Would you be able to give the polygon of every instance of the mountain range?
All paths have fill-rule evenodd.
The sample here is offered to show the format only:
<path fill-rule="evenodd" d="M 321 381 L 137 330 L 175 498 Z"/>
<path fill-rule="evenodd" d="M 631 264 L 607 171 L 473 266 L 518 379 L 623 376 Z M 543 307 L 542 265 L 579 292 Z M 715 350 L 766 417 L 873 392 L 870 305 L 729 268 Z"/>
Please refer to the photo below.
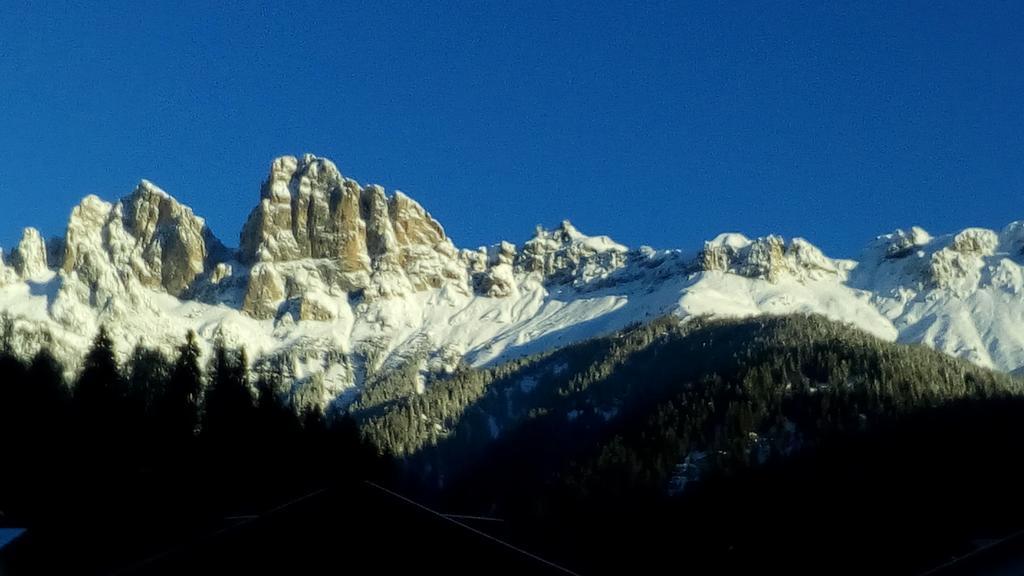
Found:
<path fill-rule="evenodd" d="M 345 178 L 330 160 L 308 155 L 275 159 L 234 249 L 217 239 L 203 218 L 145 179 L 132 193 L 112 203 L 90 195 L 72 209 L 64 236 L 46 239 L 35 228 L 26 228 L 17 247 L 0 255 L 0 305 L 24 357 L 45 346 L 73 370 L 81 361 L 100 325 L 108 329 L 122 358 L 138 345 L 171 351 L 191 329 L 206 347 L 219 338 L 230 346 L 245 347 L 256 372 L 278 372 L 291 383 L 293 397 L 319 407 L 347 407 L 373 374 L 411 364 L 419 369 L 423 387 L 431 374 L 453 373 L 460 365 L 485 366 L 575 343 L 671 314 L 684 323 L 696 318 L 810 313 L 847 323 L 886 340 L 926 345 L 985 367 L 1012 372 L 1024 364 L 1024 220 L 998 231 L 976 228 L 934 237 L 918 226 L 874 237 L 855 260 L 829 258 L 807 240 L 723 234 L 692 249 L 628 248 L 605 236 L 586 236 L 566 220 L 552 230 L 539 227 L 527 241 L 469 249 L 457 247 L 434 218 L 410 196 Z"/>

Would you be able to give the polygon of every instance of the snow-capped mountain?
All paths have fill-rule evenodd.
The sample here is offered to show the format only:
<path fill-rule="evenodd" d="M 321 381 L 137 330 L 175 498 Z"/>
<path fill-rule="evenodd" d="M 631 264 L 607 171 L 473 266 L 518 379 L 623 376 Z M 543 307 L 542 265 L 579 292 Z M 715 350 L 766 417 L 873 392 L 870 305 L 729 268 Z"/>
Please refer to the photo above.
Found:
<path fill-rule="evenodd" d="M 672 312 L 684 319 L 699 315 L 742 316 L 769 313 L 810 312 L 845 321 L 887 339 L 923 343 L 982 365 L 1010 371 L 1024 364 L 1024 221 L 1011 224 L 1000 233 L 975 228 L 935 239 L 919 228 L 882 235 L 869 244 L 857 261 L 831 259 L 807 241 L 773 236 L 751 240 L 739 234 L 723 234 L 693 251 L 630 249 L 602 236 L 586 236 L 566 221 L 553 230 L 540 229 L 521 246 L 506 242 L 474 250 L 457 248 L 430 214 L 408 196 L 344 178 L 331 161 L 308 155 L 275 159 L 235 251 L 224 246 L 197 215 L 156 186 L 143 180 L 132 194 L 112 204 L 90 195 L 73 209 L 64 237 L 44 240 L 36 230 L 27 228 L 18 246 L 0 259 L 0 309 L 14 319 L 22 354 L 30 354 L 45 343 L 73 367 L 102 324 L 113 334 L 119 353 L 126 356 L 137 343 L 171 350 L 192 329 L 207 343 L 218 337 L 247 349 L 257 370 L 281 370 L 294 380 L 297 393 L 320 405 L 347 401 L 372 372 L 417 360 L 423 370 L 447 371 L 464 361 L 475 366 L 557 347 Z"/>

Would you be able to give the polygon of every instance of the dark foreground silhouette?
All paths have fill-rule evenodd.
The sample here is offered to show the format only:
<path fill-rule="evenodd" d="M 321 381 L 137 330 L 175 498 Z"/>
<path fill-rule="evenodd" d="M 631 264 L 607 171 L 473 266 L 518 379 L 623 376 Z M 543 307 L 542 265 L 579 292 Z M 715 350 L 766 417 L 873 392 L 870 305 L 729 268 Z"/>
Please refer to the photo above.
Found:
<path fill-rule="evenodd" d="M 202 371 L 194 339 L 187 340 L 173 361 L 138 350 L 126 367 L 118 365 L 102 332 L 73 388 L 64 384 L 61 368 L 45 351 L 26 364 L 0 348 L 0 437 L 4 438 L 0 499 L 0 523 L 29 528 L 27 533 L 0 552 L 0 574 L 43 574 L 344 573 L 390 572 L 409 567 L 430 573 L 757 573 L 822 574 L 864 573 L 921 574 L 1015 573 L 1024 549 L 1024 471 L 1019 454 L 1024 438 L 1024 400 L 1010 393 L 982 393 L 921 403 L 914 396 L 928 385 L 899 372 L 915 386 L 877 398 L 834 392 L 784 397 L 783 411 L 807 415 L 802 450 L 759 463 L 712 470 L 673 496 L 655 470 L 678 461 L 678 453 L 665 451 L 669 433 L 700 421 L 690 412 L 707 407 L 706 426 L 725 457 L 731 444 L 749 439 L 755 417 L 776 419 L 770 404 L 750 409 L 759 391 L 781 386 L 770 370 L 738 387 L 728 377 L 708 381 L 631 371 L 622 378 L 665 394 L 608 423 L 593 417 L 593 433 L 583 434 L 558 412 L 538 410 L 525 425 L 467 462 L 463 472 L 440 487 L 417 485 L 413 460 L 394 464 L 366 443 L 355 422 L 283 402 L 282 383 L 246 373 L 244 356 L 218 347 Z M 825 360 L 800 363 L 799 353 L 771 354 L 766 361 L 795 363 L 789 375 L 822 369 Z M 666 363 L 637 363 L 661 369 L 680 364 L 676 353 Z M 983 382 L 986 375 L 964 370 L 962 381 Z M 885 415 L 869 426 L 858 425 L 864 413 Z M 939 363 L 935 373 L 941 376 L 958 367 Z M 722 353 L 721 366 L 735 365 L 732 353 Z M 821 420 L 825 414 L 850 425 L 836 426 Z M 891 354 L 891 366 L 904 364 L 905 355 Z M 900 401 L 902 409 L 882 412 L 891 401 Z M 881 383 L 897 381 L 879 368 Z M 849 352 L 821 351 L 842 360 Z"/>

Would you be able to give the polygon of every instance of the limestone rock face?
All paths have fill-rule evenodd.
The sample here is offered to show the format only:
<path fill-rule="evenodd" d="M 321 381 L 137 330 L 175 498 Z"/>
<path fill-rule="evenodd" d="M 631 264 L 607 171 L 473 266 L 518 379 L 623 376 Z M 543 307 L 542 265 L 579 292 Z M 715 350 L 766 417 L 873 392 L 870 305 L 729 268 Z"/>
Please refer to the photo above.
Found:
<path fill-rule="evenodd" d="M 388 213 L 393 225 L 398 246 L 421 245 L 434 246 L 445 241 L 446 237 L 443 229 L 439 223 L 435 220 L 416 202 L 400 191 L 396 191 L 388 203 Z"/>
<path fill-rule="evenodd" d="M 799 276 L 817 280 L 827 278 L 841 278 L 845 272 L 852 266 L 851 262 L 836 261 L 828 257 L 818 248 L 803 238 L 793 238 L 786 249 L 786 256 L 792 263 L 792 269 L 796 270 Z"/>
<path fill-rule="evenodd" d="M 62 268 L 64 272 L 70 272 L 78 270 L 87 271 L 90 261 L 103 251 L 104 243 L 102 234 L 110 215 L 112 205 L 93 195 L 84 198 L 72 211 L 65 236 L 63 261 Z"/>
<path fill-rule="evenodd" d="M 360 203 L 361 190 L 354 181 L 344 181 L 341 192 L 331 220 L 335 233 L 322 236 L 317 243 L 324 254 L 329 254 L 338 259 L 341 272 L 348 273 L 369 272 L 370 264 L 366 242 L 366 224 L 362 217 Z"/>
<path fill-rule="evenodd" d="M 773 235 L 753 241 L 747 250 L 744 258 L 739 261 L 739 274 L 745 276 L 766 279 L 770 281 L 775 281 L 791 270 L 789 263 L 785 257 L 786 249 L 784 240 L 778 236 Z"/>
<path fill-rule="evenodd" d="M 47 250 L 45 242 L 38 230 L 34 228 L 26 228 L 18 245 L 11 255 L 11 264 L 19 276 L 24 279 L 36 278 L 48 271 L 47 260 Z"/>
<path fill-rule="evenodd" d="M 361 191 L 358 184 L 341 176 L 334 164 L 328 160 L 307 155 L 300 159 L 289 156 L 276 159 L 262 188 L 260 203 L 252 212 L 242 231 L 239 256 L 244 263 L 269 262 L 284 262 L 307 258 L 322 259 L 337 259 L 344 272 L 369 271 L 366 244 L 366 226 L 361 213 Z"/>
<path fill-rule="evenodd" d="M 283 282 L 289 286 L 287 298 L 296 300 L 300 319 L 320 319 L 331 315 L 332 307 L 309 295 L 314 291 L 361 292 L 367 298 L 389 298 L 450 284 L 464 292 L 469 290 L 469 277 L 464 262 L 440 225 L 416 202 L 399 191 L 389 198 L 380 185 L 363 186 L 343 176 L 329 160 L 307 155 L 301 158 L 283 157 L 275 160 L 261 192 L 260 204 L 254 209 L 242 231 L 239 256 L 242 262 L 252 265 L 265 264 L 272 266 Z M 311 266 L 316 269 L 313 275 L 326 284 L 315 288 L 304 281 Z M 247 294 L 265 294 L 261 285 L 248 288 Z M 251 282 L 265 282 L 255 273 L 251 275 Z M 267 306 L 253 306 L 253 314 L 258 308 L 265 314 Z M 292 275 L 303 269 L 303 279 Z M 289 265 L 300 261 L 307 262 L 302 266 Z"/>
<path fill-rule="evenodd" d="M 242 261 L 249 264 L 261 261 L 288 260 L 301 257 L 292 228 L 293 215 L 292 200 L 293 179 L 297 166 L 297 160 L 293 157 L 283 157 L 274 161 L 268 178 L 262 187 L 260 203 L 251 213 L 242 230 L 239 255 Z"/>
<path fill-rule="evenodd" d="M 47 259 L 54 258 L 59 264 L 60 287 L 49 310 L 56 321 L 79 332 L 88 332 L 92 326 L 88 310 L 96 310 L 108 321 L 123 321 L 145 309 L 156 310 L 145 288 L 182 296 L 205 271 L 213 259 L 225 257 L 226 251 L 206 227 L 203 220 L 154 185 L 144 180 L 131 195 L 114 204 L 89 195 L 73 209 L 64 239 L 46 244 Z M 36 255 L 18 259 L 26 263 L 26 269 L 39 266 L 40 258 L 39 242 L 30 236 L 25 241 L 25 253 Z"/>
<path fill-rule="evenodd" d="M 991 256 L 995 252 L 999 242 L 999 237 L 994 231 L 980 228 L 968 228 L 955 235 L 949 248 L 962 254 L 984 256 Z"/>
<path fill-rule="evenodd" d="M 773 235 L 751 240 L 739 234 L 723 234 L 706 243 L 696 260 L 697 270 L 725 272 L 775 282 L 787 277 L 799 280 L 818 280 L 826 278 L 842 278 L 852 263 L 827 258 L 818 248 L 801 238 L 795 238 L 787 243 L 782 237 Z"/>
<path fill-rule="evenodd" d="M 398 242 L 390 219 L 388 203 L 383 187 L 376 185 L 370 185 L 363 189 L 361 197 L 361 211 L 366 224 L 366 244 L 369 257 L 378 263 L 397 264 L 397 254 Z"/>
<path fill-rule="evenodd" d="M 589 237 L 579 232 L 567 219 L 558 228 L 549 231 L 538 227 L 534 237 L 525 243 L 522 250 L 516 258 L 516 270 L 527 273 L 537 273 L 548 282 L 581 286 L 597 279 L 603 278 L 624 266 L 629 252 L 627 248 L 616 243 L 606 236 Z"/>
<path fill-rule="evenodd" d="M 250 278 L 245 295 L 242 310 L 253 318 L 266 319 L 273 318 L 278 310 L 279 304 L 285 297 L 285 288 L 283 280 L 277 273 L 273 266 L 264 263 L 260 263 L 253 267 L 250 273 Z"/>
<path fill-rule="evenodd" d="M 318 297 L 316 294 L 306 294 L 299 298 L 299 319 L 302 321 L 330 321 L 338 318 L 337 307 L 330 300 Z"/>
<path fill-rule="evenodd" d="M 132 194 L 113 206 L 91 195 L 73 210 L 63 244 L 62 272 L 73 273 L 90 284 L 111 283 L 108 275 L 123 282 L 130 278 L 145 287 L 161 289 L 175 296 L 182 294 L 205 269 L 212 251 L 221 252 L 223 247 L 206 227 L 205 222 L 189 209 L 149 182 L 143 181 Z"/>
<path fill-rule="evenodd" d="M 697 259 L 696 263 L 699 270 L 710 271 L 728 272 L 734 261 L 742 251 L 748 248 L 752 242 L 745 236 L 738 233 L 723 233 L 710 241 L 706 241 Z"/>
<path fill-rule="evenodd" d="M 192 210 L 144 179 L 132 194 L 123 200 L 118 208 L 125 229 L 137 242 L 137 257 L 132 259 L 133 268 L 142 283 L 149 287 L 161 287 L 169 293 L 176 296 L 182 294 L 206 269 L 211 252 L 223 251 L 223 247 L 209 231 L 203 219 L 195 216 Z"/>
<path fill-rule="evenodd" d="M 907 231 L 900 230 L 877 238 L 861 257 L 854 284 L 860 287 L 882 284 L 884 293 L 909 298 L 912 293 L 931 291 L 956 299 L 967 298 L 979 290 L 995 289 L 1016 294 L 1021 284 L 1020 259 L 1024 252 L 1024 222 L 1013 222 L 1001 232 L 980 228 L 967 228 L 955 234 L 933 237 L 920 228 L 914 227 Z"/>
<path fill-rule="evenodd" d="M 999 246 L 999 237 L 994 231 L 978 228 L 968 228 L 953 236 L 949 243 L 931 254 L 926 274 L 929 285 L 936 288 L 948 289 L 957 294 L 964 294 L 974 289 L 982 280 L 982 270 L 987 264 L 987 258 L 994 255 Z"/>
<path fill-rule="evenodd" d="M 490 251 L 489 255 L 490 265 L 496 265 L 503 264 L 514 265 L 517 254 L 516 246 L 510 242 L 502 241 L 494 250 Z"/>
<path fill-rule="evenodd" d="M 210 283 L 214 285 L 220 284 L 229 278 L 233 275 L 233 266 L 223 262 L 216 265 L 210 275 Z"/>

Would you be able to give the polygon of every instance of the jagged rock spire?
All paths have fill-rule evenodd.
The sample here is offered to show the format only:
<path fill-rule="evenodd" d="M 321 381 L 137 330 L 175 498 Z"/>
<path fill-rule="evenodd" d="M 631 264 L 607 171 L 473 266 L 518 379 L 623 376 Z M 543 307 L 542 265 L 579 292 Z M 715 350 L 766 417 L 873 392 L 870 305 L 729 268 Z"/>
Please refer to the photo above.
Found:
<path fill-rule="evenodd" d="M 252 212 L 243 229 L 240 244 L 240 258 L 244 263 L 267 262 L 283 262 L 306 258 L 338 259 L 344 272 L 369 271 L 376 258 L 398 258 L 401 247 L 411 245 L 434 246 L 447 240 L 442 227 L 415 201 L 399 191 L 389 198 L 382 187 L 375 185 L 363 187 L 342 175 L 330 160 L 307 154 L 301 158 L 287 156 L 276 159 L 262 188 L 260 202 Z"/>
<path fill-rule="evenodd" d="M 207 228 L 204 220 L 196 216 L 193 211 L 148 181 L 143 180 L 131 194 L 115 204 L 106 203 L 95 196 L 87 196 L 72 212 L 63 244 L 62 272 L 71 274 L 93 287 L 102 284 L 109 290 L 116 290 L 116 284 L 136 282 L 145 287 L 161 289 L 175 296 L 183 294 L 201 274 L 207 270 L 214 256 L 223 256 L 225 249 Z"/>
<path fill-rule="evenodd" d="M 38 277 L 47 272 L 47 249 L 42 236 L 37 229 L 29 227 L 24 230 L 21 240 L 11 255 L 11 264 L 21 278 L 29 279 Z"/>
<path fill-rule="evenodd" d="M 343 177 L 331 161 L 308 154 L 300 158 L 285 156 L 275 160 L 263 185 L 259 204 L 251 213 L 241 233 L 239 257 L 246 264 L 281 265 L 273 283 L 269 271 L 262 267 L 260 274 L 252 274 L 245 301 L 245 312 L 257 317 L 270 317 L 277 306 L 266 299 L 282 292 L 278 285 L 290 286 L 290 293 L 279 296 L 297 299 L 299 310 L 317 309 L 316 317 L 327 314 L 322 307 L 305 303 L 306 297 L 314 288 L 347 292 L 366 290 L 385 297 L 442 285 L 446 278 L 467 284 L 465 266 L 456 264 L 457 252 L 440 225 L 416 202 L 399 191 L 388 197 L 383 188 L 376 185 L 360 186 L 357 182 Z M 322 261 L 303 268 L 303 280 L 296 279 L 287 264 L 301 260 Z"/>

